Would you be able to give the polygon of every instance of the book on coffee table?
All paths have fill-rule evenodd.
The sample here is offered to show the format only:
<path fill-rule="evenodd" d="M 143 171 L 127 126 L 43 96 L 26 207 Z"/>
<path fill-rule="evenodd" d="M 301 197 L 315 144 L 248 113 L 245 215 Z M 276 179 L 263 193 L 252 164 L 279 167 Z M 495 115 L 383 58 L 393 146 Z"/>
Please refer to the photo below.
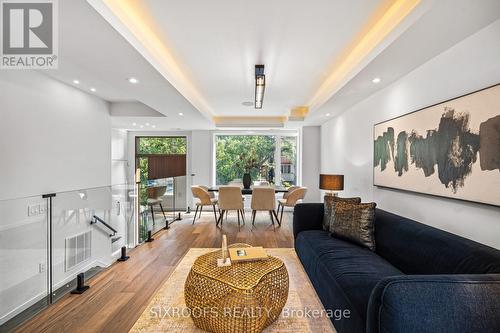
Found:
<path fill-rule="evenodd" d="M 229 252 L 230 258 L 232 262 L 237 262 L 252 261 L 266 259 L 268 258 L 268 256 L 263 248 L 264 247 L 244 247 L 240 248 L 229 248 Z"/>

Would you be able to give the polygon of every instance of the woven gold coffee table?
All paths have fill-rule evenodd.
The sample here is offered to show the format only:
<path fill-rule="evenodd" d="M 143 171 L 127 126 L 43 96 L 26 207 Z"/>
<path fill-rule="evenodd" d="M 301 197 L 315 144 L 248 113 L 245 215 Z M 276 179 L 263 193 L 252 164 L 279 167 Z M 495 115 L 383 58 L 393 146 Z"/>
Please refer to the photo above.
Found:
<path fill-rule="evenodd" d="M 251 333 L 260 332 L 278 318 L 287 300 L 289 285 L 288 273 L 284 264 L 280 259 L 270 256 L 264 260 L 234 263 L 230 266 L 224 267 L 217 267 L 217 258 L 221 258 L 222 251 L 218 250 L 198 257 L 193 265 L 185 283 L 185 301 L 195 325 L 200 328 L 210 332 L 221 333 L 236 333 L 240 332 Z M 229 247 L 251 247 L 246 244 L 234 244 Z"/>

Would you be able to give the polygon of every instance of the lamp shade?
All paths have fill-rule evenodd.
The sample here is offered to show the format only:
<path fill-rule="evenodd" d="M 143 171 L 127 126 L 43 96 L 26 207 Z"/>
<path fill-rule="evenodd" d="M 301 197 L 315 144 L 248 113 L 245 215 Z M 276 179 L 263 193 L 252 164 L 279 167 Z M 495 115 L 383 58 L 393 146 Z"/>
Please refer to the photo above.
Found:
<path fill-rule="evenodd" d="M 344 188 L 344 175 L 336 175 L 324 174 L 320 174 L 320 179 L 319 181 L 320 185 L 320 189 L 327 190 L 343 190 Z"/>

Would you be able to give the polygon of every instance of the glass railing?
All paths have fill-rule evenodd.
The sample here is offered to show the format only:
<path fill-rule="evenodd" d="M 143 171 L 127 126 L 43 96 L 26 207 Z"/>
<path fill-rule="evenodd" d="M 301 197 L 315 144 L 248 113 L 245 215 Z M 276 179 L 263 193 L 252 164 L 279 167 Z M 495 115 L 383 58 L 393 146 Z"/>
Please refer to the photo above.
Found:
<path fill-rule="evenodd" d="M 137 237 L 136 221 L 134 208 L 137 196 L 136 185 L 121 184 L 110 186 L 55 193 L 50 195 L 0 201 L 0 331 L 8 331 L 38 311 L 57 300 L 76 287 L 76 276 L 83 272 L 86 279 L 115 262 L 120 255 L 122 246 L 129 248 L 135 246 Z"/>
<path fill-rule="evenodd" d="M 0 327 L 0 331 L 9 331 L 9 329 L 4 329 L 3 324 L 28 308 L 42 309 L 49 304 L 48 297 L 49 293 L 48 264 L 49 257 L 48 242 L 48 200 L 39 196 L 0 201 Z"/>
<path fill-rule="evenodd" d="M 0 201 L 0 331 L 9 331 L 41 310 L 76 288 L 76 276 L 82 272 L 86 280 L 114 262 L 120 257 L 122 247 L 131 248 L 145 241 L 158 231 L 167 228 L 185 212 L 187 207 L 187 178 L 183 176 L 146 181 L 136 184 L 124 184 L 56 193 L 51 194 Z"/>
<path fill-rule="evenodd" d="M 181 214 L 185 212 L 187 208 L 187 197 L 186 193 L 187 179 L 186 175 L 185 176 L 173 177 L 143 181 L 138 184 L 139 202 L 139 208 L 138 239 L 139 243 L 151 240 L 151 236 L 163 229 L 168 229 L 171 223 L 181 218 Z"/>
<path fill-rule="evenodd" d="M 112 186 L 59 193 L 53 198 L 52 219 L 52 297 L 56 299 L 67 293 L 67 289 L 73 287 L 67 283 L 75 279 L 75 273 L 86 272 L 90 275 L 111 264 L 118 258 L 122 246 L 129 247 L 129 229 L 133 228 L 133 220 L 131 216 L 133 209 L 133 187 L 126 185 L 116 185 Z"/>

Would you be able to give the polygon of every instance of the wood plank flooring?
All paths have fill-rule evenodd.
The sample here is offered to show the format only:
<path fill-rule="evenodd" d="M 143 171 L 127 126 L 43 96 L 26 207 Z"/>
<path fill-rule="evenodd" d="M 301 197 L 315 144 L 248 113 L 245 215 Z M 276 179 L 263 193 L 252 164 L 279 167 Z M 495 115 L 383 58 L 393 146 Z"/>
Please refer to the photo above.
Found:
<path fill-rule="evenodd" d="M 238 229 L 236 212 L 230 213 L 227 221 L 223 223 L 222 228 L 216 228 L 213 213 L 206 212 L 192 225 L 192 215 L 186 215 L 184 220 L 175 222 L 170 230 L 162 231 L 154 236 L 155 241 L 141 245 L 129 252 L 131 257 L 128 261 L 114 264 L 88 281 L 91 288 L 82 295 L 67 295 L 58 302 L 38 314 L 32 319 L 18 328 L 15 332 L 88 332 L 128 332 L 144 310 L 157 289 L 163 284 L 180 260 L 191 247 L 220 247 L 223 233 L 227 235 L 229 244 L 239 242 L 246 243 L 257 246 L 288 248 L 293 247 L 291 212 L 285 211 L 282 226 L 273 229 L 268 212 L 257 213 L 255 229 L 251 229 L 250 212 L 246 211 L 246 225 Z"/>

